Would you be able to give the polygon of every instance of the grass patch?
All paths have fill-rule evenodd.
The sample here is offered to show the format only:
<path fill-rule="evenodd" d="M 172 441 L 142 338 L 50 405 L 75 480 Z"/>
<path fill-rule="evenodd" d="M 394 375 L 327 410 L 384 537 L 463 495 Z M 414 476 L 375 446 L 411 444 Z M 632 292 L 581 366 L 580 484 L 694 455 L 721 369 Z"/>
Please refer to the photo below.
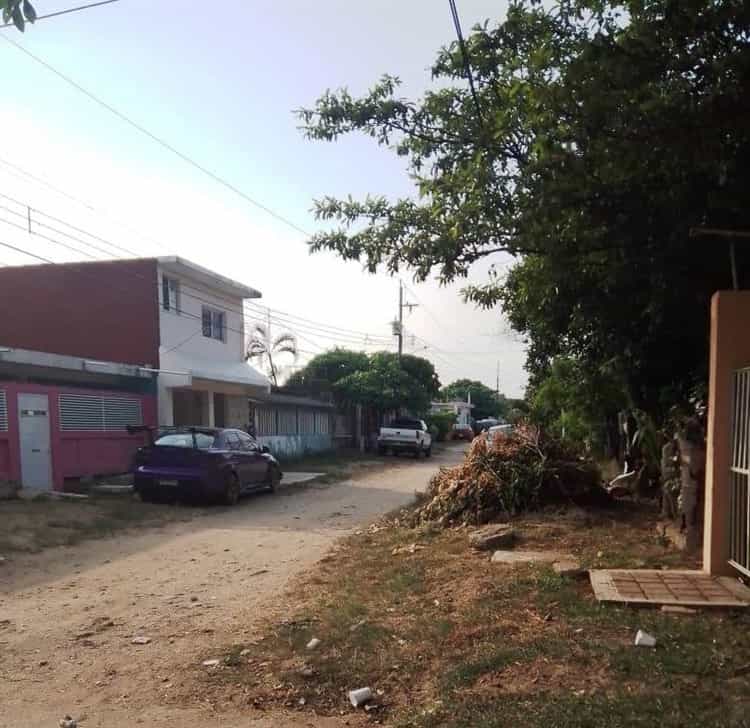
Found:
<path fill-rule="evenodd" d="M 47 548 L 74 545 L 85 540 L 106 537 L 128 528 L 157 526 L 170 522 L 191 520 L 199 510 L 163 505 L 145 504 L 134 498 L 93 498 L 71 501 L 47 497 L 40 499 L 7 501 L 0 503 L 0 518 L 3 524 L 0 530 L 0 553 L 4 554 L 16 552 L 37 552 Z"/>
<path fill-rule="evenodd" d="M 601 605 L 594 600 L 588 581 L 569 581 L 543 566 L 509 567 L 494 564 L 468 548 L 465 529 L 438 531 L 396 526 L 370 529 L 348 539 L 317 570 L 294 588 L 289 602 L 296 605 L 289 620 L 270 625 L 249 654 L 210 674 L 200 673 L 199 682 L 174 698 L 183 701 L 197 694 L 218 704 L 241 688 L 251 704 L 311 710 L 332 716 L 350 710 L 345 691 L 366 685 L 377 691 L 378 718 L 389 725 L 418 728 L 488 728 L 523 725 L 532 728 L 598 726 L 748 726 L 750 677 L 744 667 L 750 664 L 750 619 L 747 614 L 714 613 L 678 617 L 653 610 Z M 693 567 L 691 560 L 658 542 L 651 511 L 597 512 L 584 520 L 568 519 L 556 513 L 526 518 L 516 524 L 523 535 L 523 548 L 564 551 L 587 557 L 598 565 L 657 563 Z M 638 627 L 657 635 L 658 645 L 654 650 L 634 648 L 633 638 Z M 305 649 L 312 636 L 323 640 L 317 651 Z"/>

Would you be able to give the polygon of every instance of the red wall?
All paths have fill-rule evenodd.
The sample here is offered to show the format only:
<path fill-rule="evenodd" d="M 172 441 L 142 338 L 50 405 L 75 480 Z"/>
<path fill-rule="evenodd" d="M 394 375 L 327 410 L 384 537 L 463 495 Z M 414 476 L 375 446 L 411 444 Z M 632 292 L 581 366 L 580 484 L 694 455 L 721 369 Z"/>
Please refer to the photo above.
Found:
<path fill-rule="evenodd" d="M 1 267 L 0 275 L 0 346 L 124 363 L 158 366 L 159 331 L 158 326 L 158 280 L 156 259 L 131 260 Z"/>
<path fill-rule="evenodd" d="M 141 400 L 144 424 L 153 426 L 157 424 L 156 407 L 156 397 L 152 395 L 139 395 L 123 392 L 110 392 L 12 382 L 0 382 L 0 388 L 6 391 L 9 428 L 7 432 L 0 432 L 0 479 L 21 480 L 17 405 L 19 393 L 36 393 L 48 395 L 51 437 L 53 489 L 63 491 L 65 478 L 75 478 L 85 476 L 122 473 L 127 472 L 136 449 L 145 443 L 146 438 L 142 435 L 128 435 L 126 431 L 94 432 L 61 431 L 59 425 L 59 395 L 63 393 L 91 394 L 136 397 Z"/>

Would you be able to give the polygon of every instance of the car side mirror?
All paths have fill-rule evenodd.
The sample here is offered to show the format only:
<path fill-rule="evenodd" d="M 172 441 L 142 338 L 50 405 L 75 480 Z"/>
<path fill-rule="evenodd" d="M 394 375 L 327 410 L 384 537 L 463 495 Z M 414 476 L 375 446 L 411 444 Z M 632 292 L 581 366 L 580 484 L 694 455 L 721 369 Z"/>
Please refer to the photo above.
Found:
<path fill-rule="evenodd" d="M 262 453 L 266 454 L 270 453 L 270 450 L 268 446 L 266 445 L 262 445 L 261 448 L 260 447 Z"/>

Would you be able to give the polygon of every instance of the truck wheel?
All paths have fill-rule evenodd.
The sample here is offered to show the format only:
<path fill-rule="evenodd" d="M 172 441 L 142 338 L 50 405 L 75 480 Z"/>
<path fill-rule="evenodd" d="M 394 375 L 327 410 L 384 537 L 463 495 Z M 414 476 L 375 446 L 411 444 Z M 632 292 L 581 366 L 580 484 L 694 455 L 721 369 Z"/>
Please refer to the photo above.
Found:
<path fill-rule="evenodd" d="M 385 447 L 381 447 L 379 446 L 377 451 L 379 456 L 385 456 L 387 453 L 387 451 Z"/>
<path fill-rule="evenodd" d="M 430 458 L 432 453 L 431 445 L 430 445 L 425 452 L 425 456 L 428 458 Z"/>

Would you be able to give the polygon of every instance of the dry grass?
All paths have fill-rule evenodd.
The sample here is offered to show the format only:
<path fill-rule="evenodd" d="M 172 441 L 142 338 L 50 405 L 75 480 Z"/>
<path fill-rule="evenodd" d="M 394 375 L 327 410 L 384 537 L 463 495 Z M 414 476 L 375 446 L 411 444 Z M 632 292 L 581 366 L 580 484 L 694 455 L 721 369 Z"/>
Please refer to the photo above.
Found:
<path fill-rule="evenodd" d="M 750 715 L 750 618 L 746 615 L 725 612 L 674 617 L 657 611 L 600 605 L 594 599 L 587 581 L 566 582 L 549 569 L 495 565 L 467 548 L 465 529 L 437 531 L 377 526 L 348 539 L 322 563 L 319 570 L 297 585 L 289 599 L 296 609 L 285 622 L 269 625 L 265 635 L 254 643 L 227 646 L 225 664 L 215 671 L 199 670 L 182 700 L 243 701 L 256 707 L 283 707 L 326 714 L 350 711 L 345 691 L 367 685 L 379 692 L 371 719 L 398 726 L 472 728 L 511 726 L 747 726 Z M 550 513 L 517 521 L 525 537 L 523 547 L 571 551 L 586 564 L 602 567 L 693 566 L 691 562 L 658 541 L 651 513 L 624 510 L 568 517 Z M 660 644 L 656 650 L 636 649 L 631 642 L 638 627 L 656 634 Z M 309 653 L 304 646 L 313 636 L 323 640 L 318 650 Z M 425 547 L 410 553 L 402 547 L 414 543 Z"/>
<path fill-rule="evenodd" d="M 200 510 L 166 505 L 143 504 L 135 497 L 109 497 L 69 500 L 46 497 L 30 500 L 14 500 L 0 502 L 0 555 L 15 552 L 36 552 L 51 547 L 72 545 L 84 540 L 105 537 L 124 529 L 139 527 L 143 528 L 158 526 L 170 522 L 191 520 Z"/>

